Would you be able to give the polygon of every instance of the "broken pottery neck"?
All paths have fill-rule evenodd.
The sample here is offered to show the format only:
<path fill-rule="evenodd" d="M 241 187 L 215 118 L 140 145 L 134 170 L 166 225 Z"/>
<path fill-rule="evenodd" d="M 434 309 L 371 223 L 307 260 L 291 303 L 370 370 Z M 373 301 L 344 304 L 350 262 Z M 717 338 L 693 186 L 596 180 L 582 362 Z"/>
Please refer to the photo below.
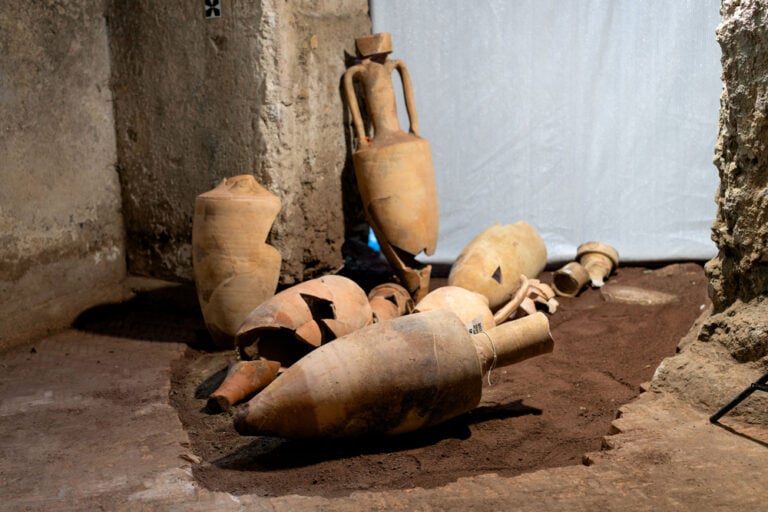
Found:
<path fill-rule="evenodd" d="M 508 322 L 474 335 L 472 337 L 481 365 L 483 375 L 492 368 L 502 367 L 523 361 L 530 358 L 552 352 L 554 347 L 554 341 L 551 336 L 548 318 L 541 312 Z"/>

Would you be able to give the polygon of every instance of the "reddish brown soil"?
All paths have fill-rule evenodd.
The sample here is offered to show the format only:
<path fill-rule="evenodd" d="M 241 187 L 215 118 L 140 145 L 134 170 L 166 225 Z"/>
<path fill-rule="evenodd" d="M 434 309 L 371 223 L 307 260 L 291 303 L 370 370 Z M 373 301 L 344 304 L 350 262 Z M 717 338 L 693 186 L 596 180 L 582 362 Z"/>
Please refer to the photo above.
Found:
<path fill-rule="evenodd" d="M 554 353 L 491 372 L 492 385 L 484 384 L 483 400 L 478 408 L 447 423 L 422 431 L 393 438 L 360 440 L 295 442 L 268 437 L 240 437 L 234 430 L 229 413 L 211 414 L 205 411 L 206 397 L 221 381 L 229 354 L 208 353 L 190 348 L 173 369 L 172 400 L 189 435 L 194 452 L 202 459 L 194 468 L 194 475 L 207 489 L 272 496 L 294 494 L 331 497 L 345 495 L 358 490 L 379 490 L 442 486 L 461 477 L 487 473 L 510 476 L 539 469 L 580 463 L 584 453 L 599 450 L 618 408 L 639 394 L 639 385 L 649 380 L 660 360 L 675 353 L 676 345 L 707 303 L 705 278 L 700 264 L 682 264 L 652 270 L 636 267 L 621 268 L 608 284 L 631 286 L 675 294 L 679 299 L 672 304 L 648 306 L 607 302 L 598 289 L 588 289 L 575 299 L 560 299 L 561 307 L 550 319 L 556 345 Z M 548 271 L 542 277 L 545 281 L 552 275 Z"/>

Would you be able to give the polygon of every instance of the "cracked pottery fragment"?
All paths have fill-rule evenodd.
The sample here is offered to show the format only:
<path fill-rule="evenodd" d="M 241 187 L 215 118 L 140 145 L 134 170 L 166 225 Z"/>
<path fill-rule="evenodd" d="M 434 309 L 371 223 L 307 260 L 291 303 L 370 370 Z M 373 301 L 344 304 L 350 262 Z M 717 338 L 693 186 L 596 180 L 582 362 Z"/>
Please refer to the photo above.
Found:
<path fill-rule="evenodd" d="M 243 360 L 261 358 L 278 361 L 287 367 L 319 346 L 367 325 L 373 322 L 372 310 L 367 295 L 354 281 L 342 276 L 329 275 L 300 283 L 280 292 L 258 306 L 249 314 L 240 327 L 235 338 L 235 346 L 238 357 Z"/>
<path fill-rule="evenodd" d="M 568 263 L 559 269 L 553 272 L 553 279 L 552 279 L 554 291 L 560 296 L 567 297 L 576 297 L 581 291 L 585 287 L 591 282 L 590 274 L 585 267 L 578 262 L 573 261 Z"/>
<path fill-rule="evenodd" d="M 236 361 L 230 366 L 223 382 L 208 398 L 207 408 L 212 411 L 227 411 L 231 406 L 256 393 L 265 387 L 276 378 L 280 369 L 280 363 L 276 361 L 258 360 L 251 361 Z"/>
<path fill-rule="evenodd" d="M 398 284 L 394 283 L 384 283 L 372 288 L 368 295 L 369 300 L 373 314 L 374 321 L 379 322 L 398 317 L 412 312 L 414 307 L 413 299 L 406 289 Z"/>

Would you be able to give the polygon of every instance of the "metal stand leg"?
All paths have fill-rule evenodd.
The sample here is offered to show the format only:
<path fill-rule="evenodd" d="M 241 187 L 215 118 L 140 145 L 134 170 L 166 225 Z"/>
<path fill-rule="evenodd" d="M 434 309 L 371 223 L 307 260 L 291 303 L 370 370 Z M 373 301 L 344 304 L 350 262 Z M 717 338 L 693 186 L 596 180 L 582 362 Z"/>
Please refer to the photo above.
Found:
<path fill-rule="evenodd" d="M 709 418 L 710 422 L 715 423 L 724 415 L 726 414 L 744 400 L 757 390 L 768 392 L 768 373 L 765 374 L 743 391 L 734 399 Z"/>

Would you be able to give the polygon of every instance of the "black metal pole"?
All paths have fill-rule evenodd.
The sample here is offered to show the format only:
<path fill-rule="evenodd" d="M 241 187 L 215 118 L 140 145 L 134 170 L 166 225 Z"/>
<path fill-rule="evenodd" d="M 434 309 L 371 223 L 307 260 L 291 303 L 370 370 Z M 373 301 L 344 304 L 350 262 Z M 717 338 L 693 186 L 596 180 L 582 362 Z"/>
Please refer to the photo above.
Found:
<path fill-rule="evenodd" d="M 734 399 L 710 417 L 710 422 L 715 423 L 724 415 L 752 394 L 754 391 L 759 390 L 768 392 L 768 386 L 765 384 L 768 383 L 768 372 L 743 391 Z"/>

